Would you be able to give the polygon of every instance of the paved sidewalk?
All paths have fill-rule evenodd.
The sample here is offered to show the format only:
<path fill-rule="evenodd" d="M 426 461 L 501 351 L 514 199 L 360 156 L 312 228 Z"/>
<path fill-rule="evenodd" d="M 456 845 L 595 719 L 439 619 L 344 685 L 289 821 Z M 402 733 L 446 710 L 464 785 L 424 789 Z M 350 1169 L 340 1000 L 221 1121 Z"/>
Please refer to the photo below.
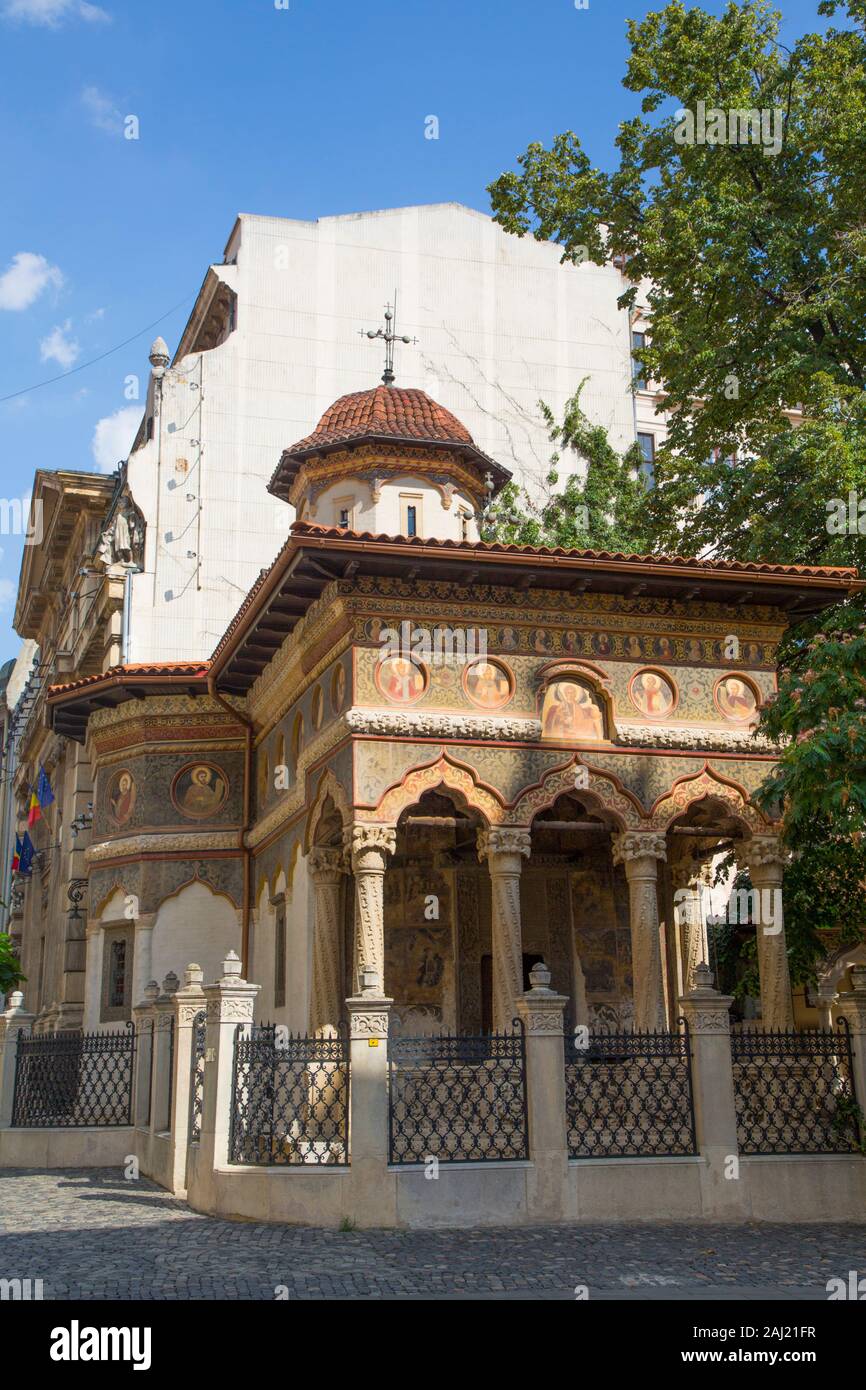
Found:
<path fill-rule="evenodd" d="M 866 1225 L 601 1225 L 435 1231 L 339 1231 L 224 1221 L 201 1216 L 145 1179 L 128 1183 L 116 1170 L 6 1171 L 0 1174 L 0 1278 L 43 1279 L 46 1299 L 272 1299 L 281 1285 L 292 1299 L 346 1298 L 413 1299 L 574 1299 L 576 1286 L 586 1286 L 590 1299 L 631 1298 L 826 1299 L 826 1280 L 856 1270 L 866 1275 Z"/>

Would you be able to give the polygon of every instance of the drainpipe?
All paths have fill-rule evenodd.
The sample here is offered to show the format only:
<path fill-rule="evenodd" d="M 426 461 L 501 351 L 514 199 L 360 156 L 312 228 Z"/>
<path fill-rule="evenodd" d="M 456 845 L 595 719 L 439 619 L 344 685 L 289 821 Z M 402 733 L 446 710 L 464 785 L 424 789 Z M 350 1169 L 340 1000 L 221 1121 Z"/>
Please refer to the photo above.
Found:
<path fill-rule="evenodd" d="M 133 574 L 142 572 L 139 566 L 131 566 L 126 569 L 124 577 L 124 587 L 121 642 L 121 664 L 126 665 L 129 660 L 130 636 L 131 598 L 132 586 L 131 582 Z"/>
<path fill-rule="evenodd" d="M 209 673 L 207 680 L 208 694 L 230 714 L 241 721 L 245 729 L 243 791 L 243 813 L 238 843 L 243 855 L 242 918 L 242 978 L 248 978 L 249 950 L 251 863 L 251 852 L 246 842 L 246 833 L 250 827 L 251 805 L 251 776 L 253 724 L 247 715 L 230 704 L 216 689 L 216 675 Z"/>

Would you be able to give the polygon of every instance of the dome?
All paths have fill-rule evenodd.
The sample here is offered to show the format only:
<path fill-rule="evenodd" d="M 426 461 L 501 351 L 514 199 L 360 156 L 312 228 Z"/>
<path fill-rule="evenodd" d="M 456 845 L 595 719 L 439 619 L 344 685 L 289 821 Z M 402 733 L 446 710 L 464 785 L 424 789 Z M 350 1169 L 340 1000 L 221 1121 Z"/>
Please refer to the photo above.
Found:
<path fill-rule="evenodd" d="M 422 390 L 380 385 L 341 397 L 325 411 L 313 432 L 285 450 L 269 485 L 273 494 L 287 499 L 293 481 L 302 462 L 312 456 L 363 443 L 422 445 L 458 451 L 464 459 L 493 474 L 496 486 L 500 487 L 512 475 L 478 449 L 466 427 L 448 410 L 433 400 Z"/>

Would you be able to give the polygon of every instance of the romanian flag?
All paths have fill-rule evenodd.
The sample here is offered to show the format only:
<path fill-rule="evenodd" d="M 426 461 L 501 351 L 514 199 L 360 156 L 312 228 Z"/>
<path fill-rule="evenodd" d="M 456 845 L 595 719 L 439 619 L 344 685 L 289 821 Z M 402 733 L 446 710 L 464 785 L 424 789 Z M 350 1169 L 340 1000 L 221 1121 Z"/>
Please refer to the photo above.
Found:
<path fill-rule="evenodd" d="M 20 865 L 20 859 L 22 848 L 22 844 L 19 836 L 16 833 L 15 842 L 15 847 L 12 859 L 12 872 L 18 872 Z"/>
<path fill-rule="evenodd" d="M 41 816 L 41 810 L 38 797 L 36 791 L 31 788 L 31 796 L 29 806 L 27 822 L 29 828 L 34 826 L 36 822 Z"/>

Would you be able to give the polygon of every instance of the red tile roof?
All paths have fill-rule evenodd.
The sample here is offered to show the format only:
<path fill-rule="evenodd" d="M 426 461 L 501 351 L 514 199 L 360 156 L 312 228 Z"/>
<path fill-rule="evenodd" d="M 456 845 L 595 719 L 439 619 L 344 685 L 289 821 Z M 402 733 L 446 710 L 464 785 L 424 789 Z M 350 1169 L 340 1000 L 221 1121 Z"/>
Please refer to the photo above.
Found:
<path fill-rule="evenodd" d="M 665 565 L 729 573 L 856 580 L 859 572 L 853 567 L 826 567 L 778 564 L 766 561 L 750 562 L 704 559 L 659 553 L 644 554 L 558 547 L 553 548 L 497 542 L 476 542 L 355 532 L 347 529 L 306 522 L 295 522 L 291 528 L 292 535 L 339 539 L 435 550 L 442 549 L 525 556 L 529 558 L 547 556 L 602 561 Z"/>
<path fill-rule="evenodd" d="M 291 446 L 285 452 L 291 456 L 325 446 L 373 436 L 377 437 L 390 436 L 400 440 L 439 441 L 473 445 L 472 437 L 463 424 L 451 413 L 420 390 L 381 386 L 341 397 L 325 411 L 313 433 Z"/>
<path fill-rule="evenodd" d="M 106 681 L 126 678 L 157 677 L 188 677 L 192 679 L 204 679 L 207 675 L 211 662 L 207 660 L 203 662 L 194 662 L 136 663 L 114 666 L 102 672 L 80 678 L 72 682 L 49 685 L 47 692 L 48 696 L 63 694 Z"/>

